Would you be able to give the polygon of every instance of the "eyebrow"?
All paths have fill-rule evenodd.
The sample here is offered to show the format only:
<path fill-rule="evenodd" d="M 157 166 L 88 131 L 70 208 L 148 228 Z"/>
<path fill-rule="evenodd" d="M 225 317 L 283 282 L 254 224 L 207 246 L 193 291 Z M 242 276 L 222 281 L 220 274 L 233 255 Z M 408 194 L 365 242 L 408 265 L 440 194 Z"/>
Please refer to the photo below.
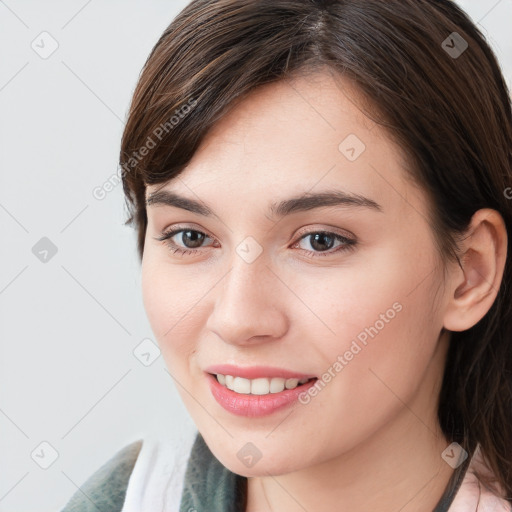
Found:
<path fill-rule="evenodd" d="M 338 190 L 313 193 L 306 193 L 299 196 L 290 198 L 277 203 L 275 202 L 271 204 L 269 210 L 271 214 L 281 217 L 294 213 L 323 207 L 336 206 L 363 208 L 381 212 L 383 211 L 382 207 L 375 201 L 358 194 L 354 194 Z M 157 205 L 161 205 L 177 207 L 204 216 L 214 216 L 218 218 L 208 206 L 201 202 L 194 199 L 183 197 L 172 191 L 161 190 L 149 195 L 146 201 L 146 206 Z"/>

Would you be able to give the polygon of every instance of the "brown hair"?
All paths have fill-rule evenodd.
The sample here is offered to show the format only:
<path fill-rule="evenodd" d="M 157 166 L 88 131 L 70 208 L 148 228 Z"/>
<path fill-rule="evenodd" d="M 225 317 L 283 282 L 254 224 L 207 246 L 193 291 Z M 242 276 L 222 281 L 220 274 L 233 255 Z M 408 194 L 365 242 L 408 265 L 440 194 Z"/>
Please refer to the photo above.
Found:
<path fill-rule="evenodd" d="M 145 185 L 165 183 L 176 177 L 192 157 L 208 130 L 246 94 L 261 85 L 325 66 L 354 83 L 371 105 L 369 116 L 382 125 L 403 150 L 411 164 L 409 172 L 431 198 L 431 226 L 443 257 L 458 260 L 457 242 L 467 230 L 473 214 L 480 208 L 493 208 L 503 216 L 508 234 L 512 233 L 512 205 L 505 192 L 512 184 L 512 118 L 510 97 L 495 56 L 478 28 L 456 4 L 448 0 L 341 0 L 337 1 L 293 0 L 194 0 L 171 22 L 151 52 L 136 87 L 122 141 L 120 161 L 129 216 L 126 224 L 135 224 L 138 231 L 138 253 L 142 260 L 147 223 Z M 439 422 L 447 438 L 460 443 L 471 455 L 479 442 L 487 463 L 508 497 L 512 496 L 512 236 L 508 238 L 507 262 L 498 295 L 487 315 L 470 330 L 452 333 L 438 409 Z"/>

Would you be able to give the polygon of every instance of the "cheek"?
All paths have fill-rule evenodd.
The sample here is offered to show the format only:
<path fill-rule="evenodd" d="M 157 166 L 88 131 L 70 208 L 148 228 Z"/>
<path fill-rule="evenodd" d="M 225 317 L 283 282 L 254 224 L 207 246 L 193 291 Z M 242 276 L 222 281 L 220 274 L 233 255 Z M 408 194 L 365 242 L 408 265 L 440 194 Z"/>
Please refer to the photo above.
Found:
<path fill-rule="evenodd" d="M 432 254 L 425 250 L 422 256 L 418 250 L 413 258 L 392 247 L 380 253 L 378 260 L 365 261 L 351 267 L 350 271 L 334 272 L 321 288 L 321 293 L 309 293 L 308 304 L 334 333 L 316 339 L 322 340 L 320 348 L 327 384 L 310 403 L 315 408 L 329 410 L 333 430 L 335 425 L 360 426 L 358 435 L 353 438 L 363 437 L 385 423 L 415 394 L 421 384 L 434 353 L 442 322 L 440 317 L 431 313 L 431 305 L 436 297 L 434 290 L 437 284 Z M 315 339 L 311 327 L 308 339 Z M 338 427 L 345 437 L 349 433 Z"/>
<path fill-rule="evenodd" d="M 345 265 L 338 268 L 324 268 L 313 273 L 290 273 L 287 277 L 293 289 L 316 318 L 317 326 L 321 331 L 315 336 L 331 350 L 339 350 L 360 333 L 363 342 L 365 329 L 376 324 L 380 335 L 402 324 L 404 316 L 415 315 L 419 318 L 425 316 L 425 305 L 405 314 L 397 309 L 409 309 L 408 305 L 425 300 L 425 286 L 421 286 L 420 281 L 432 273 L 432 263 L 429 257 L 416 255 L 405 256 L 394 244 L 367 253 L 355 254 Z M 302 305 L 302 319 L 307 311 Z M 300 315 L 296 321 L 300 323 Z"/>
<path fill-rule="evenodd" d="M 337 357 L 352 349 L 358 355 L 347 353 L 351 366 L 364 366 L 367 372 L 370 364 L 398 369 L 402 366 L 424 364 L 434 346 L 426 340 L 435 341 L 438 320 L 430 313 L 434 297 L 432 286 L 437 276 L 433 273 L 434 261 L 431 252 L 416 249 L 415 254 L 404 254 L 396 243 L 392 246 L 380 248 L 378 258 L 374 255 L 353 259 L 351 264 L 345 268 L 323 270 L 324 275 L 317 275 L 313 281 L 308 274 L 296 275 L 293 289 L 308 291 L 303 300 L 318 319 L 311 324 L 309 340 L 319 340 L 318 350 L 322 352 L 324 363 L 333 363 Z M 315 281 L 321 284 L 315 289 L 311 282 Z M 313 331 L 314 323 L 318 329 L 316 336 Z"/>
<path fill-rule="evenodd" d="M 144 258 L 142 266 L 141 280 L 143 301 L 146 314 L 163 356 L 170 371 L 175 368 L 195 351 L 194 340 L 199 339 L 199 332 L 203 327 L 199 321 L 200 309 L 203 305 L 201 300 L 207 292 L 208 286 L 204 271 L 200 279 L 197 271 L 191 271 L 191 267 L 172 265 L 159 255 L 152 255 L 148 253 Z"/>

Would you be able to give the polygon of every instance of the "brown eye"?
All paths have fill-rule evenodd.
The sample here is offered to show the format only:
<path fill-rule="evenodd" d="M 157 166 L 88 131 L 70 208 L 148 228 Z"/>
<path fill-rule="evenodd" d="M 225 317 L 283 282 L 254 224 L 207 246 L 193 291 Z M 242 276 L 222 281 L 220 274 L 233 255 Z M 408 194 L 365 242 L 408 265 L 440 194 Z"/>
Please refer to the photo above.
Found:
<path fill-rule="evenodd" d="M 180 232 L 182 233 L 181 240 L 187 248 L 199 248 L 206 237 L 204 233 L 198 231 L 190 230 L 184 230 Z"/>
<path fill-rule="evenodd" d="M 177 228 L 162 234 L 162 236 L 156 238 L 156 240 L 165 242 L 165 244 L 169 246 L 173 252 L 184 255 L 193 253 L 201 247 L 205 240 L 211 238 L 201 231 L 183 228 Z M 172 239 L 176 237 L 176 242 Z M 177 236 L 181 234 L 181 237 Z"/>
<path fill-rule="evenodd" d="M 315 250 L 322 251 L 331 249 L 335 241 L 335 237 L 331 236 L 327 233 L 314 233 L 316 234 L 307 235 L 311 237 L 310 242 L 311 245 Z"/>
<path fill-rule="evenodd" d="M 336 233 L 324 231 L 317 232 L 311 232 L 303 235 L 295 245 L 300 245 L 303 240 L 309 240 L 309 245 L 313 250 L 302 248 L 308 253 L 312 253 L 319 256 L 326 256 L 331 255 L 340 251 L 345 251 L 349 249 L 353 249 L 356 245 L 356 241 Z M 336 242 L 340 243 L 335 247 Z M 335 250 L 331 250 L 334 246 Z"/>

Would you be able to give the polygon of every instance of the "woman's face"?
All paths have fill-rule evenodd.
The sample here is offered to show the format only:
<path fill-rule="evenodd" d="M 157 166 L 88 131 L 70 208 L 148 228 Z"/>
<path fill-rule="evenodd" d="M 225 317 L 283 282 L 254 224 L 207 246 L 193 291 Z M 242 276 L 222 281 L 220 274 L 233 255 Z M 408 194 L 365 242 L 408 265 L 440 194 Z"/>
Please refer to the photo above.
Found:
<path fill-rule="evenodd" d="M 371 446 L 374 440 L 400 441 L 410 428 L 436 429 L 436 403 L 443 370 L 447 339 L 439 334 L 443 326 L 443 307 L 448 301 L 428 219 L 426 196 L 407 179 L 399 149 L 353 102 L 356 92 L 345 82 L 335 83 L 328 73 L 267 85 L 248 96 L 212 128 L 187 168 L 168 184 L 147 187 L 146 198 L 158 190 L 184 198 L 180 203 L 155 196 L 147 207 L 148 224 L 142 265 L 143 304 L 170 373 L 193 420 L 214 454 L 228 469 L 245 476 L 288 473 L 346 454 L 356 447 Z M 233 374 L 236 390 L 229 390 L 209 374 Z M 284 379 L 317 377 L 293 391 L 296 381 Z M 182 229 L 165 242 L 156 239 L 172 229 Z M 198 203 L 202 210 L 190 211 L 185 201 Z"/>

